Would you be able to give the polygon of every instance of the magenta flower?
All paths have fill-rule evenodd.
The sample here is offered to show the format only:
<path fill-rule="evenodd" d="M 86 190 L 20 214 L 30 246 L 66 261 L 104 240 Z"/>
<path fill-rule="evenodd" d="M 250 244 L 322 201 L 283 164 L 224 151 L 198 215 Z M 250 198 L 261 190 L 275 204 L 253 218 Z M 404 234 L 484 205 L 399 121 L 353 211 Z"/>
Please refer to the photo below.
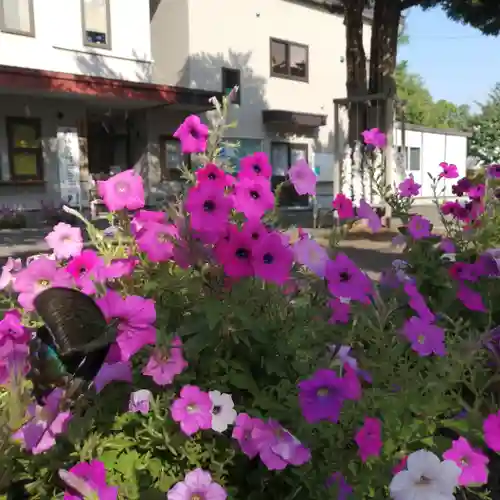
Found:
<path fill-rule="evenodd" d="M 258 451 L 260 458 L 268 470 L 283 470 L 289 465 L 300 466 L 307 462 L 311 459 L 311 453 L 298 439 L 285 429 L 275 420 L 269 419 L 267 423 L 262 422 L 263 425 L 254 426 L 252 432 L 252 436 Z"/>
<path fill-rule="evenodd" d="M 326 267 L 329 257 L 326 249 L 316 241 L 309 237 L 302 237 L 293 245 L 293 249 L 296 261 L 310 269 L 313 273 L 322 278 L 325 276 L 326 271 Z"/>
<path fill-rule="evenodd" d="M 468 192 L 469 197 L 474 200 L 480 200 L 485 195 L 486 191 L 485 185 L 483 184 L 478 184 L 471 187 Z"/>
<path fill-rule="evenodd" d="M 90 294 L 94 294 L 96 290 L 95 284 L 104 282 L 103 276 L 106 266 L 103 258 L 97 255 L 95 251 L 91 250 L 84 250 L 81 254 L 73 258 L 68 264 L 65 269 L 73 278 L 77 286 L 81 289 L 83 293 Z"/>
<path fill-rule="evenodd" d="M 212 426 L 212 403 L 209 394 L 192 385 L 185 385 L 181 390 L 180 397 L 175 400 L 171 407 L 171 413 L 173 420 L 179 423 L 182 431 L 189 437 L 201 429 L 210 429 Z"/>
<path fill-rule="evenodd" d="M 177 483 L 167 492 L 167 500 L 224 500 L 227 498 L 227 494 L 224 488 L 217 483 L 213 482 L 212 478 L 209 472 L 203 470 L 199 468 L 186 474 L 184 481 Z"/>
<path fill-rule="evenodd" d="M 122 357 L 122 361 L 127 361 L 144 346 L 148 344 L 155 344 L 156 340 L 156 329 L 154 325 L 156 318 L 155 304 L 153 300 L 144 298 L 137 296 L 127 296 L 124 298 L 118 293 L 114 291 L 108 291 L 104 297 L 97 299 L 97 303 L 102 310 L 108 322 L 114 319 L 118 319 L 118 335 L 116 341 L 121 351 Z"/>
<path fill-rule="evenodd" d="M 298 195 L 305 195 L 307 194 L 313 196 L 316 194 L 316 190 L 317 176 L 309 165 L 304 159 L 299 159 L 288 171 L 289 178 Z"/>
<path fill-rule="evenodd" d="M 29 365 L 28 361 L 29 349 L 28 344 L 31 338 L 29 331 L 21 322 L 21 314 L 16 310 L 12 310 L 6 312 L 3 318 L 0 322 L 0 384 L 8 384 L 12 378 L 16 379 L 18 376 L 22 376 L 27 374 L 29 370 Z"/>
<path fill-rule="evenodd" d="M 439 245 L 439 249 L 445 253 L 454 253 L 456 252 L 456 248 L 454 243 L 451 239 L 444 238 L 440 241 Z"/>
<path fill-rule="evenodd" d="M 236 416 L 235 426 L 233 429 L 232 438 L 238 442 L 243 453 L 251 459 L 255 457 L 258 453 L 257 443 L 253 437 L 253 429 L 259 426 L 266 425 L 259 419 L 250 417 L 247 413 L 241 413 Z"/>
<path fill-rule="evenodd" d="M 226 172 L 215 164 L 209 163 L 202 167 L 198 169 L 195 173 L 196 179 L 198 184 L 202 184 L 207 182 L 212 183 L 216 185 L 218 189 L 225 189 L 228 184 L 227 179 Z"/>
<path fill-rule="evenodd" d="M 346 500 L 353 494 L 353 490 L 351 486 L 347 482 L 343 475 L 339 472 L 334 472 L 330 477 L 327 482 L 327 487 L 329 488 L 336 485 L 337 491 L 337 500 Z"/>
<path fill-rule="evenodd" d="M 474 486 L 486 484 L 488 480 L 488 466 L 489 460 L 481 451 L 474 449 L 464 437 L 461 437 L 452 442 L 452 447 L 443 453 L 443 459 L 455 462 L 461 468 L 461 473 L 458 480 L 458 484 L 462 486 Z"/>
<path fill-rule="evenodd" d="M 56 388 L 47 396 L 45 405 L 43 407 L 33 404 L 28 407 L 28 415 L 32 418 L 12 435 L 13 439 L 20 442 L 25 450 L 35 455 L 43 453 L 55 445 L 56 441 L 55 437 L 59 434 L 65 432 L 68 423 L 71 418 L 71 413 L 68 411 L 60 412 L 59 407 L 61 399 L 64 393 L 62 389 Z"/>
<path fill-rule="evenodd" d="M 136 239 L 139 249 L 147 255 L 148 259 L 152 262 L 164 262 L 169 260 L 173 257 L 174 245 L 174 239 L 179 238 L 178 230 L 176 226 L 172 224 L 167 224 L 161 223 L 151 222 L 145 224 L 142 231 Z"/>
<path fill-rule="evenodd" d="M 455 164 L 449 164 L 446 162 L 442 162 L 438 165 L 442 168 L 442 171 L 439 175 L 440 178 L 445 178 L 449 179 L 458 178 L 459 176 L 458 170 Z"/>
<path fill-rule="evenodd" d="M 496 452 L 500 452 L 500 411 L 496 412 L 498 413 L 491 414 L 484 420 L 483 425 L 484 439 L 487 446 L 492 450 Z"/>
<path fill-rule="evenodd" d="M 151 391 L 144 389 L 140 389 L 142 390 L 135 391 L 131 393 L 129 401 L 129 412 L 139 412 L 143 414 L 147 414 L 149 412 L 152 395 Z"/>
<path fill-rule="evenodd" d="M 344 400 L 358 400 L 361 396 L 361 388 L 356 376 L 352 369 L 349 365 L 345 365 L 346 373 L 344 377 L 339 377 L 333 370 L 325 369 L 320 369 L 315 372 L 311 378 L 299 383 L 299 401 L 302 413 L 308 423 L 315 423 L 325 419 L 335 423 L 338 422 L 340 413 Z"/>
<path fill-rule="evenodd" d="M 242 232 L 251 238 L 255 243 L 269 234 L 270 231 L 268 229 L 259 219 L 250 219 L 243 223 L 242 228 Z"/>
<path fill-rule="evenodd" d="M 169 355 L 165 354 L 163 350 L 159 349 L 155 349 L 151 355 L 146 365 L 142 370 L 143 375 L 150 376 L 156 384 L 162 386 L 172 384 L 175 377 L 181 373 L 188 365 L 183 355 L 182 342 L 180 337 L 176 336 L 172 341 Z"/>
<path fill-rule="evenodd" d="M 492 164 L 487 167 L 486 172 L 488 177 L 494 179 L 500 178 L 500 164 Z"/>
<path fill-rule="evenodd" d="M 225 195 L 224 190 L 214 183 L 207 182 L 191 188 L 188 192 L 185 203 L 185 208 L 190 214 L 190 220 L 192 229 L 199 231 L 216 233 L 221 233 L 227 222 L 233 204 L 231 198 Z"/>
<path fill-rule="evenodd" d="M 326 272 L 326 278 L 328 282 L 328 288 L 331 294 L 338 298 L 342 298 L 346 299 L 355 300 L 362 302 L 367 302 L 368 296 L 372 291 L 372 287 L 371 282 L 367 276 L 343 253 L 339 253 L 335 258 L 327 263 Z"/>
<path fill-rule="evenodd" d="M 421 185 L 415 182 L 414 178 L 411 173 L 407 178 L 400 183 L 398 187 L 399 193 L 402 197 L 408 197 L 418 196 Z"/>
<path fill-rule="evenodd" d="M 145 197 L 143 181 L 141 175 L 131 169 L 119 173 L 104 181 L 97 181 L 98 194 L 103 200 L 109 210 L 113 212 L 125 209 L 136 210 L 144 207 L 145 203 Z"/>
<path fill-rule="evenodd" d="M 446 355 L 445 342 L 445 333 L 443 329 L 435 325 L 434 325 L 419 317 L 413 316 L 404 323 L 403 328 L 403 333 L 411 343 L 411 348 L 421 356 L 427 356 L 434 354 L 441 356 Z"/>
<path fill-rule="evenodd" d="M 71 225 L 61 222 L 54 226 L 53 230 L 44 238 L 48 245 L 53 251 L 57 259 L 67 259 L 71 257 L 79 255 L 81 253 L 83 246 L 83 240 L 80 228 L 71 226 Z"/>
<path fill-rule="evenodd" d="M 290 247 L 285 246 L 283 241 L 278 233 L 270 233 L 259 241 L 253 248 L 252 253 L 252 264 L 254 269 L 255 275 L 265 281 L 272 282 L 281 285 L 288 280 L 293 263 L 293 253 Z"/>
<path fill-rule="evenodd" d="M 14 282 L 15 278 L 15 273 L 22 269 L 22 264 L 21 259 L 15 259 L 9 256 L 6 263 L 2 268 L 0 275 L 0 291 L 5 289 Z"/>
<path fill-rule="evenodd" d="M 206 150 L 209 131 L 207 126 L 201 122 L 200 117 L 196 115 L 189 115 L 174 133 L 174 137 L 180 140 L 182 152 L 183 154 L 202 153 Z"/>
<path fill-rule="evenodd" d="M 452 185 L 452 193 L 459 197 L 460 197 L 467 193 L 472 186 L 472 182 L 466 177 L 462 177 L 464 178 L 459 179 L 456 184 Z"/>
<path fill-rule="evenodd" d="M 332 315 L 328 322 L 331 324 L 341 323 L 345 324 L 349 322 L 350 306 L 349 301 L 344 301 L 344 302 L 340 299 L 335 297 L 335 298 L 329 300 L 328 305 L 331 309 Z"/>
<path fill-rule="evenodd" d="M 80 500 L 84 498 L 94 498 L 94 496 L 100 500 L 116 500 L 118 497 L 118 487 L 114 486 L 108 486 L 106 480 L 106 472 L 105 465 L 100 460 L 93 460 L 90 462 L 80 462 L 67 471 L 59 470 L 61 477 L 68 487 L 65 493 L 63 500 Z"/>
<path fill-rule="evenodd" d="M 463 304 L 467 308 L 472 311 L 481 312 L 486 313 L 487 311 L 483 301 L 480 293 L 467 287 L 460 283 L 457 292 L 457 297 Z"/>
<path fill-rule="evenodd" d="M 165 212 L 153 211 L 141 209 L 134 216 L 131 221 L 131 231 L 134 236 L 138 235 L 147 223 L 155 222 L 158 223 L 166 223 L 166 216 Z"/>
<path fill-rule="evenodd" d="M 270 179 L 272 175 L 272 167 L 269 161 L 267 154 L 263 152 L 256 152 L 251 155 L 246 156 L 240 160 L 240 169 L 238 174 L 238 178 L 246 178 L 244 177 L 252 178 L 261 176 L 267 179 Z"/>
<path fill-rule="evenodd" d="M 271 189 L 270 181 L 261 176 L 252 178 L 246 177 L 239 179 L 234 188 L 234 204 L 237 211 L 242 213 L 249 219 L 259 219 L 263 216 L 265 212 L 274 208 L 274 196 Z"/>
<path fill-rule="evenodd" d="M 42 257 L 33 261 L 24 269 L 18 272 L 14 284 L 14 290 L 19 292 L 18 300 L 22 307 L 27 311 L 33 311 L 33 300 L 39 293 L 48 288 L 53 286 L 58 287 L 66 287 L 71 288 L 73 284 L 71 276 L 62 268 L 59 268 L 56 262 L 46 257 Z"/>
<path fill-rule="evenodd" d="M 355 217 L 354 209 L 352 201 L 343 194 L 339 192 L 332 203 L 333 210 L 337 210 L 338 216 L 341 219 L 349 219 Z"/>
<path fill-rule="evenodd" d="M 218 261 L 222 265 L 226 275 L 233 278 L 240 278 L 253 276 L 254 272 L 252 262 L 252 250 L 255 242 L 247 232 L 242 231 L 234 224 L 228 225 L 228 234 L 218 242 L 214 249 L 214 253 Z"/>
<path fill-rule="evenodd" d="M 359 448 L 359 454 L 363 462 L 366 462 L 369 457 L 379 457 L 383 442 L 381 437 L 382 429 L 382 423 L 378 418 L 365 417 L 363 427 L 355 434 L 355 441 Z"/>
<path fill-rule="evenodd" d="M 431 323 L 435 320 L 435 316 L 432 312 L 428 307 L 423 297 L 418 290 L 415 284 L 407 280 L 404 285 L 404 292 L 408 295 L 409 299 L 409 306 L 417 313 L 420 318 L 428 323 Z"/>
<path fill-rule="evenodd" d="M 94 384 L 96 393 L 101 392 L 105 386 L 112 382 L 119 381 L 132 383 L 132 369 L 130 363 L 131 362 L 118 360 L 110 363 L 108 359 L 101 367 L 94 380 Z"/>
<path fill-rule="evenodd" d="M 431 225 L 429 221 L 425 218 L 419 215 L 412 216 L 408 225 L 408 230 L 413 239 L 417 240 L 431 236 Z"/>
<path fill-rule="evenodd" d="M 361 219 L 367 220 L 369 228 L 374 232 L 376 232 L 380 230 L 382 226 L 380 218 L 370 205 L 363 199 L 361 199 L 359 205 L 358 209 L 357 214 Z"/>
<path fill-rule="evenodd" d="M 362 132 L 363 139 L 365 144 L 373 146 L 379 148 L 383 148 L 387 145 L 387 140 L 386 135 L 377 128 L 373 128 Z"/>

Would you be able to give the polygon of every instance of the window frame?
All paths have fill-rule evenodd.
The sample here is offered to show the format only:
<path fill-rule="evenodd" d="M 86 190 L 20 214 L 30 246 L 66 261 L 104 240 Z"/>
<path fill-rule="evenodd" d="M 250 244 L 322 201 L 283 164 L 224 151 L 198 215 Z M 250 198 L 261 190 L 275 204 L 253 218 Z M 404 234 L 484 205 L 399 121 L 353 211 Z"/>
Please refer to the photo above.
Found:
<path fill-rule="evenodd" d="M 308 45 L 281 39 L 277 38 L 271 37 L 269 46 L 270 50 L 269 56 L 270 66 L 270 77 L 286 79 L 305 83 L 309 83 L 309 47 Z M 290 47 L 293 46 L 303 49 L 305 49 L 306 59 L 305 77 L 301 77 L 295 76 L 291 74 L 290 63 Z M 285 61 L 287 69 L 287 74 L 276 73 L 273 71 L 272 54 L 272 49 L 273 43 L 277 43 L 285 45 Z"/>
<path fill-rule="evenodd" d="M 106 43 L 104 44 L 93 43 L 88 41 L 87 38 L 86 20 L 85 11 L 85 0 L 80 0 L 81 10 L 81 15 L 82 33 L 83 45 L 87 47 L 98 48 L 106 50 L 111 50 L 112 48 L 111 37 L 112 39 L 111 28 L 111 13 L 110 0 L 104 0 L 106 12 Z"/>
<path fill-rule="evenodd" d="M 221 67 L 221 74 L 222 92 L 225 97 L 229 94 L 225 93 L 228 88 L 225 83 L 226 79 L 225 77 L 227 74 L 232 72 L 238 75 L 238 91 L 235 97 L 232 101 L 232 103 L 240 105 L 241 103 L 241 70 L 235 68 L 225 67 Z"/>
<path fill-rule="evenodd" d="M 44 182 L 44 164 L 42 140 L 41 119 L 37 118 L 15 117 L 6 117 L 6 124 L 7 140 L 9 167 L 10 181 L 15 182 Z M 34 128 L 39 144 L 38 148 L 28 148 L 16 147 L 13 143 L 15 125 L 30 125 Z M 16 175 L 14 168 L 14 157 L 16 153 L 22 153 L 24 152 L 28 152 L 36 155 L 36 176 L 28 176 Z"/>
<path fill-rule="evenodd" d="M 27 32 L 21 30 L 5 27 L 4 0 L 0 0 L 0 32 L 10 34 L 30 37 L 34 38 L 36 35 L 34 13 L 34 0 L 28 0 L 28 6 L 29 12 L 28 12 L 30 24 L 30 30 Z"/>
<path fill-rule="evenodd" d="M 407 146 L 408 152 L 407 151 L 408 156 L 408 167 L 407 171 L 411 173 L 416 172 L 421 172 L 422 168 L 422 148 L 418 146 Z M 413 150 L 418 150 L 419 154 L 418 155 L 419 162 L 418 169 L 414 171 L 411 167 L 411 151 Z"/>
<path fill-rule="evenodd" d="M 161 175 L 160 182 L 186 182 L 179 174 L 179 179 L 172 178 L 171 173 L 172 170 L 176 171 L 181 172 L 179 169 L 172 167 L 168 167 L 166 160 L 166 142 L 172 142 L 176 143 L 180 145 L 180 140 L 170 134 L 160 135 L 159 140 L 160 168 L 160 173 Z M 180 148 L 180 153 L 182 160 L 182 162 L 186 164 L 189 170 L 193 169 L 192 168 L 192 158 L 190 154 L 183 154 Z"/>
<path fill-rule="evenodd" d="M 310 145 L 307 143 L 296 143 L 284 141 L 271 141 L 270 144 L 269 157 L 272 165 L 273 151 L 273 146 L 287 146 L 287 155 L 288 171 L 292 165 L 292 150 L 294 149 L 299 150 L 304 152 L 306 161 L 309 163 L 309 149 Z M 283 205 L 281 199 L 279 204 L 280 208 L 287 209 L 303 210 L 311 208 L 311 198 L 307 195 L 299 195 L 295 193 L 298 200 L 303 199 L 303 200 L 307 199 L 307 203 L 294 205 Z M 273 193 L 277 184 L 287 179 L 287 175 L 283 176 L 279 175 L 275 175 L 273 170 L 271 180 Z M 290 185 L 290 189 L 294 190 L 293 186 Z"/>

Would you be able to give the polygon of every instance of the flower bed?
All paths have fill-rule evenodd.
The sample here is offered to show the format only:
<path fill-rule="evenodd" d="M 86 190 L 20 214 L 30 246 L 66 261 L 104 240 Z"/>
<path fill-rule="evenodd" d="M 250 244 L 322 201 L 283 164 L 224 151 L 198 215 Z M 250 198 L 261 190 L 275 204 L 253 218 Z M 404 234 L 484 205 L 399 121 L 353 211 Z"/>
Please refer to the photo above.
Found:
<path fill-rule="evenodd" d="M 167 498 L 171 500 L 275 499 L 292 500 L 356 499 L 439 500 L 456 498 L 497 498 L 500 415 L 498 408 L 498 272 L 497 253 L 487 246 L 498 230 L 490 225 L 497 205 L 487 186 L 468 186 L 469 203 L 443 207 L 455 219 L 443 221 L 445 235 L 434 235 L 429 221 L 409 212 L 420 187 L 410 176 L 394 190 L 381 192 L 404 223 L 396 239 L 406 244 L 404 254 L 376 285 L 337 246 L 355 220 L 364 219 L 373 233 L 384 231 L 379 216 L 364 199 L 357 208 L 342 194 L 333 203 L 342 224 L 332 230 L 327 249 L 301 230 L 293 237 L 272 227 L 277 205 L 269 183 L 272 169 L 264 153 L 244 158 L 236 175 L 219 162 L 217 139 L 225 135 L 226 102 L 211 116 L 211 131 L 193 115 L 176 132 L 185 153 L 198 153 L 203 166 L 195 172 L 183 171 L 189 187 L 185 199 L 166 213 L 145 210 L 142 177 L 130 170 L 99 183 L 99 194 L 113 214 L 113 230 L 104 235 L 76 212 L 66 209 L 84 223 L 96 250 L 84 250 L 81 229 L 61 223 L 46 237 L 54 258 L 40 257 L 26 265 L 11 259 L 1 272 L 2 306 L 7 311 L 0 323 L 0 431 L 0 488 L 18 498 Z M 303 160 L 291 168 L 289 181 L 300 194 L 315 195 L 315 175 Z M 88 384 L 83 383 L 82 366 L 90 360 L 100 359 Z M 444 164 L 436 185 L 459 176 L 452 165 Z M 380 146 L 382 138 L 377 130 L 363 135 L 370 146 Z M 374 184 L 382 186 L 381 178 L 374 172 Z"/>

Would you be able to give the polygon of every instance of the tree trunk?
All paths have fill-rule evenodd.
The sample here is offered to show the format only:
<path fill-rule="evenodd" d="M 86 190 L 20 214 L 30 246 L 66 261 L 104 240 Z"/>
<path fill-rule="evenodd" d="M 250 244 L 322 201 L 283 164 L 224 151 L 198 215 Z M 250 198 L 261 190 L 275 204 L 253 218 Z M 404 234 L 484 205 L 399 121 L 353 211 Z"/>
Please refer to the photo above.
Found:
<path fill-rule="evenodd" d="M 376 0 L 374 10 L 371 44 L 369 94 L 382 94 L 391 99 L 396 96 L 396 86 L 394 78 L 394 73 L 396 68 L 398 37 L 402 10 L 400 0 Z M 387 117 L 386 108 L 383 101 L 373 102 L 368 125 L 372 127 L 377 127 L 385 132 L 392 129 L 393 115 Z"/>
<path fill-rule="evenodd" d="M 365 95 L 367 91 L 366 56 L 364 49 L 363 42 L 363 13 L 365 6 L 366 0 L 344 0 L 344 22 L 346 33 L 346 70 L 347 74 L 346 81 L 347 98 L 350 99 Z M 348 112 L 349 118 L 349 132 L 348 139 L 350 145 L 356 140 L 359 140 L 361 132 L 366 128 L 366 107 L 363 102 L 355 103 L 350 104 Z"/>

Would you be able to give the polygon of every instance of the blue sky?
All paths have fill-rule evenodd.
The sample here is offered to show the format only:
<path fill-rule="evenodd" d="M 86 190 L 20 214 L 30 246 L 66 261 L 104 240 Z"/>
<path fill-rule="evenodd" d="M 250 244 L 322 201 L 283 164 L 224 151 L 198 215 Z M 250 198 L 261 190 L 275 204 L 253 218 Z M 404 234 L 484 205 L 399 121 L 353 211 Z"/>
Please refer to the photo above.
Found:
<path fill-rule="evenodd" d="M 495 83 L 500 81 L 500 64 L 498 64 L 500 52 L 500 37 L 485 37 L 478 30 L 449 20 L 441 9 L 433 9 L 425 12 L 419 9 L 410 9 L 407 21 L 408 34 L 410 39 L 409 45 L 401 47 L 398 52 L 398 58 L 408 60 L 410 71 L 421 75 L 425 81 L 428 88 L 435 99 L 445 99 L 458 104 L 468 104 L 473 106 L 474 101 L 483 101 Z"/>

